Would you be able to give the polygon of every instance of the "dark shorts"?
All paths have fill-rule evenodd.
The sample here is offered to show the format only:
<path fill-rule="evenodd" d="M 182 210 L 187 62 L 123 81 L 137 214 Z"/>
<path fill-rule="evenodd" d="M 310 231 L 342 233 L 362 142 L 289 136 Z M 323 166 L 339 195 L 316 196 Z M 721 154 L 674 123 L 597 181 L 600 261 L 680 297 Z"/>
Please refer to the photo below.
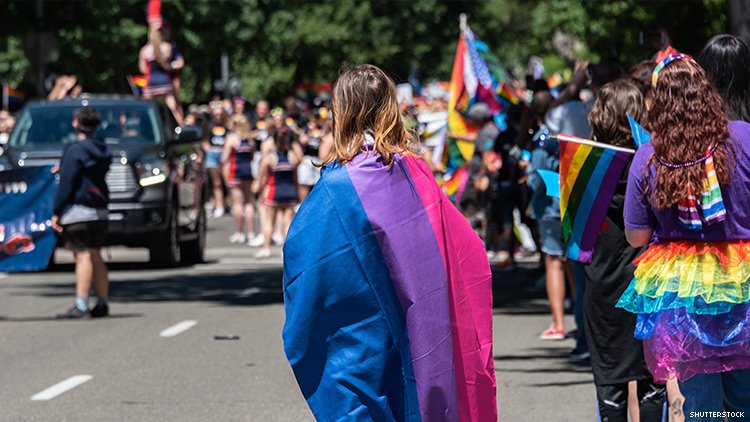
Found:
<path fill-rule="evenodd" d="M 108 230 L 108 221 L 92 221 L 72 224 L 63 226 L 62 237 L 67 248 L 76 251 L 88 249 L 98 249 L 104 246 Z"/>

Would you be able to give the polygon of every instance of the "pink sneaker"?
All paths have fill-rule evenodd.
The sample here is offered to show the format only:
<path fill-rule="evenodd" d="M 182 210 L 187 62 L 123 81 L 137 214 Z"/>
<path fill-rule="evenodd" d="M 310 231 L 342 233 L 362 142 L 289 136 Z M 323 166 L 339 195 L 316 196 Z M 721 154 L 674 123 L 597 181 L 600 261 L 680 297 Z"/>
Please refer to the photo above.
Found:
<path fill-rule="evenodd" d="M 546 330 L 540 334 L 539 338 L 543 340 L 563 340 L 565 337 L 565 333 L 564 329 L 556 330 L 551 326 Z"/>

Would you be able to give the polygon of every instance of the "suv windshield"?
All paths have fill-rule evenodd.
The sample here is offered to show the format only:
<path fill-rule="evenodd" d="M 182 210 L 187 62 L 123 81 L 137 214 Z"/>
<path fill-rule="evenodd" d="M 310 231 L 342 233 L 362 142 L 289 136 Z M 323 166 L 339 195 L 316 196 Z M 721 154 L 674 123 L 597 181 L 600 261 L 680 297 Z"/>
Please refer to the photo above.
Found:
<path fill-rule="evenodd" d="M 19 118 L 9 141 L 10 147 L 52 147 L 74 142 L 76 137 L 72 122 L 74 113 L 80 106 L 76 105 L 64 106 L 60 104 L 26 109 Z M 161 135 L 158 131 L 157 119 L 155 109 L 147 104 L 123 104 L 118 105 L 94 106 L 101 116 L 102 121 L 94 137 L 103 139 L 109 144 L 161 144 Z"/>

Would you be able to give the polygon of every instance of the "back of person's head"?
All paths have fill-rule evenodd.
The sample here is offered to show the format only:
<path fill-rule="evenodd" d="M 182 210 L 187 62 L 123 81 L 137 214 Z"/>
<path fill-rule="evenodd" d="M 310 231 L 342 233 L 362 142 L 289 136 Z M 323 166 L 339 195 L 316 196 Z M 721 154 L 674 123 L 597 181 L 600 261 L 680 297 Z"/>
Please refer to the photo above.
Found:
<path fill-rule="evenodd" d="M 698 61 L 705 70 L 725 100 L 730 120 L 741 120 L 750 122 L 750 48 L 746 42 L 740 38 L 727 34 L 723 34 L 711 38 L 698 56 Z"/>
<path fill-rule="evenodd" d="M 527 84 L 527 89 L 531 90 L 534 94 L 540 91 L 549 91 L 550 89 L 548 84 L 546 80 L 542 79 L 531 79 Z"/>
<path fill-rule="evenodd" d="M 694 190 L 700 190 L 706 173 L 704 164 L 684 165 L 704 158 L 711 150 L 720 184 L 728 184 L 730 177 L 730 161 L 732 153 L 727 126 L 727 117 L 721 96 L 701 66 L 689 58 L 674 59 L 663 66 L 657 65 L 653 81 L 653 102 L 644 126 L 650 132 L 655 155 L 650 159 L 657 169 L 652 201 L 659 210 L 669 208 Z M 677 56 L 671 55 L 662 64 Z"/>
<path fill-rule="evenodd" d="M 76 111 L 75 116 L 77 123 L 76 130 L 87 135 L 92 135 L 96 131 L 100 124 L 101 120 L 100 116 L 97 110 L 92 107 L 82 107 Z"/>
<path fill-rule="evenodd" d="M 281 127 L 283 128 L 274 129 L 272 135 L 276 151 L 285 153 L 290 150 L 293 137 L 292 131 L 285 127 Z"/>
<path fill-rule="evenodd" d="M 534 93 L 531 105 L 531 109 L 538 118 L 543 119 L 550 107 L 554 99 L 551 94 L 549 90 L 541 90 Z"/>
<path fill-rule="evenodd" d="M 655 64 L 653 60 L 645 60 L 638 63 L 631 68 L 629 72 L 629 77 L 631 82 L 634 83 L 645 97 L 651 86 L 651 79 Z"/>
<path fill-rule="evenodd" d="M 592 88 L 600 88 L 608 83 L 616 80 L 622 78 L 624 72 L 622 68 L 615 60 L 609 59 L 605 59 L 595 65 L 591 66 L 590 70 L 591 82 Z"/>
<path fill-rule="evenodd" d="M 332 97 L 334 147 L 330 157 L 325 161 L 328 163 L 335 160 L 343 164 L 352 160 L 360 151 L 365 143 L 365 135 L 369 133 L 374 139 L 374 148 L 381 156 L 384 163 L 388 165 L 392 164 L 395 153 L 407 151 L 412 138 L 404 126 L 394 83 L 383 71 L 375 66 L 366 64 L 344 68 L 334 86 Z"/>
<path fill-rule="evenodd" d="M 492 116 L 492 112 L 487 104 L 479 102 L 472 105 L 469 109 L 467 114 L 470 120 L 479 124 L 483 124 L 491 120 Z"/>
<path fill-rule="evenodd" d="M 599 92 L 599 95 L 589 115 L 589 120 L 595 137 L 598 141 L 622 147 L 635 148 L 635 143 L 633 139 L 627 115 L 639 122 L 645 118 L 646 112 L 644 97 L 638 87 L 630 81 L 622 79 L 604 85 Z"/>
<path fill-rule="evenodd" d="M 251 139 L 251 129 L 250 124 L 246 116 L 243 114 L 236 113 L 231 116 L 230 121 L 232 125 L 232 129 L 237 135 L 241 140 Z"/>

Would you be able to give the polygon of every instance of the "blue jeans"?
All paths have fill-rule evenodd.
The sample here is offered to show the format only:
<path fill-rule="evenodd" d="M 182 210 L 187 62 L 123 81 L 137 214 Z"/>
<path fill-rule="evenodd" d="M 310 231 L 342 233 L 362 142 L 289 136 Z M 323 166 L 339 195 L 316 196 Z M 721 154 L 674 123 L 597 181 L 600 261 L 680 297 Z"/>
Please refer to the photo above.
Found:
<path fill-rule="evenodd" d="M 728 421 L 741 421 L 750 419 L 750 369 L 744 369 L 712 374 L 703 374 L 697 375 L 683 382 L 679 381 L 679 387 L 686 400 L 682 407 L 686 418 L 686 422 L 701 422 L 706 421 L 717 422 L 724 421 L 723 417 L 716 417 L 706 412 L 729 412 Z"/>

